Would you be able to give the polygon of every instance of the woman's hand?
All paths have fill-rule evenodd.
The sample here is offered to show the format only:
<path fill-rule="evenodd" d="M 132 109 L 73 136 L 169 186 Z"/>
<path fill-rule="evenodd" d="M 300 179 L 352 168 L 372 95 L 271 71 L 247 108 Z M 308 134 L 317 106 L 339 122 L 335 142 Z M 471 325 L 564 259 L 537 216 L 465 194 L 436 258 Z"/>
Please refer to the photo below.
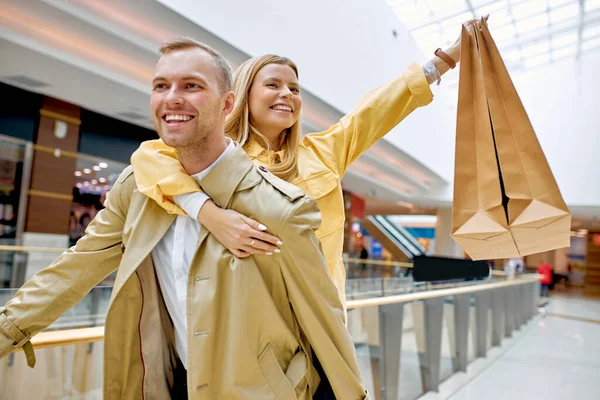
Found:
<path fill-rule="evenodd" d="M 277 246 L 284 244 L 278 238 L 265 232 L 267 227 L 233 210 L 223 210 L 209 200 L 203 206 L 198 215 L 199 222 L 207 228 L 216 238 L 216 239 L 238 258 L 245 258 L 253 254 L 264 254 L 271 255 L 275 252 L 281 252 Z"/>
<path fill-rule="evenodd" d="M 460 63 L 461 33 L 455 42 L 445 51 L 456 63 Z M 473 29 L 473 26 L 481 27 L 481 19 L 476 19 L 474 20 L 470 20 L 463 23 L 466 27 L 469 32 Z M 488 18 L 489 18 L 489 14 L 482 18 L 487 22 Z"/>

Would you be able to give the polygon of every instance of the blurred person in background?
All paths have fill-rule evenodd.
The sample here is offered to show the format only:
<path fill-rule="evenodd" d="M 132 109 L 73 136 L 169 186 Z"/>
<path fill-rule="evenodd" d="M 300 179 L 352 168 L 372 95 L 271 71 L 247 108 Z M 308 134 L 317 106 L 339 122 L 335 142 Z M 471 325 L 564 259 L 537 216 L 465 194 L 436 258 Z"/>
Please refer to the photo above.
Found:
<path fill-rule="evenodd" d="M 540 281 L 541 289 L 541 297 L 549 297 L 550 293 L 549 289 L 553 279 L 553 274 L 552 269 L 549 263 L 544 260 L 542 260 L 538 266 L 537 271 L 538 274 L 541 275 Z"/>
<path fill-rule="evenodd" d="M 342 258 L 345 214 L 341 181 L 350 165 L 405 118 L 417 108 L 429 104 L 434 98 L 429 86 L 460 61 L 460 37 L 445 51 L 438 49 L 435 56 L 423 65 L 413 63 L 397 78 L 366 94 L 358 103 L 355 109 L 326 131 L 300 136 L 302 100 L 298 69 L 294 62 L 287 58 L 274 55 L 265 55 L 252 58 L 243 63 L 235 73 L 233 89 L 237 100 L 225 126 L 225 133 L 240 145 L 255 162 L 267 167 L 271 173 L 299 187 L 308 195 L 316 199 L 322 214 L 322 224 L 317 232 L 328 264 L 328 273 L 338 290 L 341 300 L 345 305 L 345 268 Z M 196 219 L 236 256 L 241 258 L 257 254 L 272 254 L 282 243 L 279 239 L 267 233 L 268 228 L 259 222 L 232 210 L 222 209 L 209 199 L 179 161 L 177 151 L 162 140 L 145 141 L 131 158 L 138 189 L 169 212 L 190 216 Z M 464 23 L 470 29 L 478 25 L 478 21 L 468 21 Z"/>

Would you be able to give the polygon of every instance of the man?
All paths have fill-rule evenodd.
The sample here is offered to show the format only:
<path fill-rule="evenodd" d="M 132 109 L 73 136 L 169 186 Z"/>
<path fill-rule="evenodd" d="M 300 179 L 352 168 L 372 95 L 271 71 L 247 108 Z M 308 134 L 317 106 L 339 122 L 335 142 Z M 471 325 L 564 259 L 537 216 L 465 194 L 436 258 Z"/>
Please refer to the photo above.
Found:
<path fill-rule="evenodd" d="M 217 205 L 236 210 L 264 222 L 286 244 L 280 253 L 238 260 L 192 218 L 167 214 L 160 206 L 137 191 L 131 167 L 126 168 L 113 186 L 105 207 L 91 223 L 84 237 L 50 266 L 34 276 L 0 312 L 0 357 L 23 345 L 31 366 L 35 362 L 28 339 L 51 323 L 84 296 L 97 283 L 118 268 L 106 321 L 104 367 L 104 399 L 128 399 L 310 399 L 319 385 L 319 376 L 314 367 L 320 362 L 338 400 L 367 398 L 361 383 L 353 345 L 344 325 L 343 311 L 336 290 L 326 272 L 326 264 L 314 232 L 321 219 L 315 200 L 305 196 L 300 190 L 254 165 L 240 147 L 224 138 L 224 119 L 234 106 L 230 70 L 225 60 L 213 49 L 188 39 L 178 39 L 163 45 L 154 80 L 151 105 L 155 126 L 162 139 L 177 150 L 180 161 Z"/>

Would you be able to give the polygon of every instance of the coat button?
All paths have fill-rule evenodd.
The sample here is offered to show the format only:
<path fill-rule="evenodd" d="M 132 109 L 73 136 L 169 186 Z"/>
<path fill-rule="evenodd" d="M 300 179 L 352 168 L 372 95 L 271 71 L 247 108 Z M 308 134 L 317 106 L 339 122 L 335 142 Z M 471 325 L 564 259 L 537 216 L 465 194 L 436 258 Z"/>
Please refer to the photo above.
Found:
<path fill-rule="evenodd" d="M 264 172 L 269 172 L 266 167 L 261 165 L 262 166 L 258 166 L 259 169 Z"/>

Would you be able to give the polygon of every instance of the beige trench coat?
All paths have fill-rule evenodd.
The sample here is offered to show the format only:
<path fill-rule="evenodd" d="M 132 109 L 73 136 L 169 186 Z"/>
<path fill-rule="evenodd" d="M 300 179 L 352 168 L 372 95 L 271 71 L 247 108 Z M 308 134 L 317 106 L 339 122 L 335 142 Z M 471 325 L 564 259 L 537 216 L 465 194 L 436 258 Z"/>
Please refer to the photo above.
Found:
<path fill-rule="evenodd" d="M 190 399 L 239 399 L 274 400 L 311 399 L 320 379 L 313 366 L 313 350 L 320 361 L 338 400 L 364 399 L 368 396 L 362 385 L 352 341 L 344 325 L 344 313 L 335 287 L 327 274 L 327 265 L 314 232 L 319 227 L 320 215 L 316 201 L 294 186 L 255 166 L 240 147 L 235 147 L 201 183 L 202 188 L 219 206 L 234 209 L 263 223 L 284 242 L 281 254 L 240 259 L 234 257 L 202 227 L 188 282 L 187 320 L 188 332 L 188 394 Z M 132 169 L 128 167 L 121 175 L 112 189 L 105 209 L 101 211 L 75 246 L 61 255 L 51 266 L 39 272 L 21 288 L 0 314 L 0 357 L 25 344 L 28 338 L 45 328 L 88 293 L 92 287 L 114 271 L 118 271 L 106 320 L 104 367 L 104 399 L 168 399 L 174 362 L 173 327 L 163 302 L 150 253 L 176 218 L 137 191 Z"/>

